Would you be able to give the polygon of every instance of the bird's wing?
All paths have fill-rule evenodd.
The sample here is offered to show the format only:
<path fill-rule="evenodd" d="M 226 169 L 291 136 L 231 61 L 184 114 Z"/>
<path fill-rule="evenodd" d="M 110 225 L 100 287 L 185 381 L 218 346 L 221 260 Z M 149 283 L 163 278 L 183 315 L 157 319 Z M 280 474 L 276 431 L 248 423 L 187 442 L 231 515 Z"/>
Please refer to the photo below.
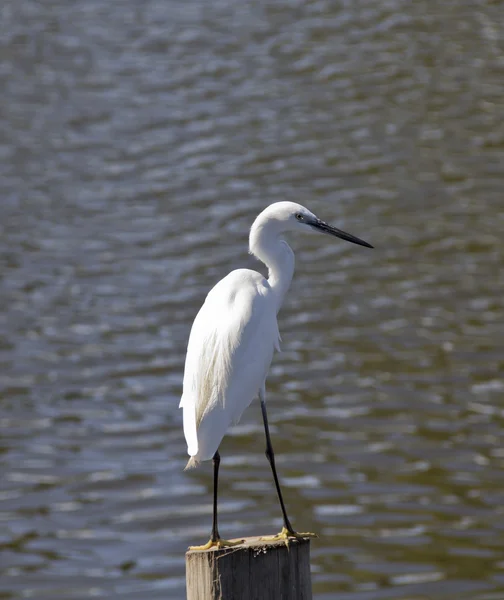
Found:
<path fill-rule="evenodd" d="M 202 440 L 198 438 L 198 430 L 203 420 L 208 418 L 211 412 L 219 419 L 220 441 L 230 423 L 237 422 L 264 382 L 275 348 L 279 348 L 279 336 L 276 318 L 276 307 L 268 282 L 253 271 L 239 270 L 233 272 L 217 284 L 208 295 L 193 324 L 189 340 L 184 375 L 183 393 L 180 405 L 184 408 L 184 430 L 190 455 L 195 455 Z M 218 438 L 214 423 L 213 429 Z"/>

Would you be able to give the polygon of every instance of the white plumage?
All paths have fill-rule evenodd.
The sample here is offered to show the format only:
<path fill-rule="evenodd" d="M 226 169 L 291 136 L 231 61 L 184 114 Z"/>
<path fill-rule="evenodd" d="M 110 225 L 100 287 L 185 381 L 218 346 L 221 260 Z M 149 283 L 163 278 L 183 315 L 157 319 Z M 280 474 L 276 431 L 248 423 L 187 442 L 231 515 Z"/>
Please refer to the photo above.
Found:
<path fill-rule="evenodd" d="M 282 235 L 288 231 L 315 229 L 365 246 L 369 244 L 326 224 L 301 205 L 290 202 L 278 202 L 267 207 L 255 220 L 250 231 L 249 251 L 268 267 L 268 280 L 256 271 L 245 269 L 235 270 L 219 282 L 209 293 L 193 324 L 188 344 L 181 402 L 185 435 L 190 459 L 186 468 L 194 467 L 201 461 L 212 459 L 230 424 L 237 422 L 246 408 L 263 388 L 275 349 L 279 349 L 277 314 L 294 273 L 294 254 Z"/>
<path fill-rule="evenodd" d="M 232 272 L 215 286 L 208 295 L 194 322 L 189 339 L 181 404 L 184 410 L 184 432 L 188 446 L 188 452 L 191 457 L 187 467 L 195 466 L 198 462 L 211 459 L 215 453 L 230 424 L 236 424 L 264 383 L 275 349 L 280 349 L 275 304 L 272 300 L 273 291 L 267 280 L 258 273 L 250 270 L 242 269 Z"/>

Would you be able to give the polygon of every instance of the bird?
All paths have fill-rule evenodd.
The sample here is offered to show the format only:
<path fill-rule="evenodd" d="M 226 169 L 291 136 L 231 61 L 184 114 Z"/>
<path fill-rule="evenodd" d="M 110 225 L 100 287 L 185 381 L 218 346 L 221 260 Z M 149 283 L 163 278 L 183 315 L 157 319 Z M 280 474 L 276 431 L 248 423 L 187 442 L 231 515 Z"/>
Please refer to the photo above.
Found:
<path fill-rule="evenodd" d="M 213 523 L 209 541 L 201 546 L 191 546 L 190 550 L 205 550 L 230 546 L 242 542 L 222 539 L 219 534 L 217 509 L 218 479 L 220 461 L 219 446 L 229 427 L 237 423 L 245 410 L 255 398 L 259 397 L 266 440 L 266 456 L 270 465 L 283 519 L 283 526 L 280 533 L 267 539 L 285 540 L 315 535 L 310 533 L 299 533 L 294 530 L 287 515 L 277 473 L 267 417 L 265 383 L 274 353 L 280 350 L 280 337 L 277 318 L 294 274 L 295 255 L 285 239 L 285 234 L 307 231 L 319 232 L 369 248 L 374 247 L 361 239 L 328 224 L 302 205 L 287 200 L 268 205 L 254 220 L 249 235 L 249 252 L 267 267 L 268 277 L 248 268 L 234 270 L 218 282 L 210 291 L 195 318 L 189 336 L 184 370 L 182 394 L 179 407 L 183 409 L 183 428 L 189 459 L 185 470 L 197 467 L 202 461 L 213 460 Z"/>

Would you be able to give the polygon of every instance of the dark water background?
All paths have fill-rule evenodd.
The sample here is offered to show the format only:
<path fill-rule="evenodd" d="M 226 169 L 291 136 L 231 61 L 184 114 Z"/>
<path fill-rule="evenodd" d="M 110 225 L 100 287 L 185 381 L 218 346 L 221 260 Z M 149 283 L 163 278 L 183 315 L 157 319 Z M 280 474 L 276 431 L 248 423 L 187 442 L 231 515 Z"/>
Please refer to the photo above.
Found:
<path fill-rule="evenodd" d="M 294 525 L 321 535 L 313 545 L 313 581 L 316 600 L 502 600 L 504 596 L 504 9 L 501 2 L 367 0 L 334 2 L 203 0 L 4 0 L 0 6 L 0 545 L 0 599 L 184 599 L 184 550 L 207 539 L 211 520 L 211 466 L 184 474 L 185 450 L 178 407 L 186 342 L 191 323 L 208 289 L 232 268 L 255 265 L 246 248 L 248 229 L 257 212 L 274 200 L 300 201 L 325 219 L 375 244 L 374 252 L 314 235 L 291 240 L 298 257 L 295 279 L 280 319 L 284 351 L 275 358 L 267 388 L 278 465 Z M 254 403 L 222 445 L 221 532 L 227 537 L 275 532 L 282 524 L 266 460 L 259 406 Z"/>

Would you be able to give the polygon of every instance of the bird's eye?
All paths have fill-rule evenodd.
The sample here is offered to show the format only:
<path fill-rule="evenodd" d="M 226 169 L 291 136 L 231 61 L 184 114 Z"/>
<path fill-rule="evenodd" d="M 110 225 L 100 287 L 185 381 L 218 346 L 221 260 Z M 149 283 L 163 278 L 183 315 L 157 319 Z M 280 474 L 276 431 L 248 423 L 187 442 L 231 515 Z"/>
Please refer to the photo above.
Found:
<path fill-rule="evenodd" d="M 301 213 L 297 213 L 296 212 L 295 217 L 298 221 L 303 221 L 304 218 L 302 214 Z"/>

